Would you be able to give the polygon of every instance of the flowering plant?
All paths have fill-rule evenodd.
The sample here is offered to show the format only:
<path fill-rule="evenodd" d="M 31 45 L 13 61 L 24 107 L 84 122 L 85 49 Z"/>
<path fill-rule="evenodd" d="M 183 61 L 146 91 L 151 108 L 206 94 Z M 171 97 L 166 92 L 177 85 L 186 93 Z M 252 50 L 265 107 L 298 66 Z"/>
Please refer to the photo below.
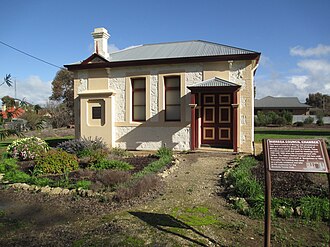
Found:
<path fill-rule="evenodd" d="M 40 156 L 43 152 L 47 152 L 50 148 L 47 143 L 43 140 L 37 137 L 28 137 L 26 138 L 18 139 L 14 141 L 7 147 L 7 151 L 11 157 L 16 158 L 20 160 L 33 160 L 38 156 Z"/>

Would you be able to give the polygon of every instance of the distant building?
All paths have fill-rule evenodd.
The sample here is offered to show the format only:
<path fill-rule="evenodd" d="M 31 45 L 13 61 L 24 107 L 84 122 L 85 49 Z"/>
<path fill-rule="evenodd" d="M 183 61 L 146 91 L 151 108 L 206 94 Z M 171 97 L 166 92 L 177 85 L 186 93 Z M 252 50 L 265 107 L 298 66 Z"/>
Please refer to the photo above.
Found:
<path fill-rule="evenodd" d="M 258 111 L 261 111 L 265 113 L 272 111 L 276 113 L 280 113 L 284 111 L 286 111 L 290 112 L 294 115 L 309 115 L 309 109 L 312 107 L 306 104 L 302 103 L 301 103 L 297 97 L 276 97 L 268 96 L 261 99 L 255 99 L 254 109 L 255 115 L 256 115 Z"/>
<path fill-rule="evenodd" d="M 254 76 L 261 53 L 248 50 L 199 40 L 143 45 L 108 54 L 107 40 L 110 36 L 105 28 L 96 28 L 92 34 L 94 38 L 94 54 L 81 62 L 64 66 L 74 73 L 74 81 L 75 123 L 76 137 L 102 137 L 109 147 L 117 147 L 125 149 L 148 150 L 156 150 L 163 146 L 176 150 L 196 149 L 202 146 L 207 146 L 231 149 L 235 152 L 242 152 L 251 153 L 253 149 L 254 134 L 253 113 L 254 93 L 253 88 Z"/>

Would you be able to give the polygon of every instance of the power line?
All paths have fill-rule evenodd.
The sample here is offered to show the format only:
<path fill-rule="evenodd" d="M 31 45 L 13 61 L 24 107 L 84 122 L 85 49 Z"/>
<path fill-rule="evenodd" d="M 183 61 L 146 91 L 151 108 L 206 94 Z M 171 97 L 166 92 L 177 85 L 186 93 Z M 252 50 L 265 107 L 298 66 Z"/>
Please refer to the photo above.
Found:
<path fill-rule="evenodd" d="M 52 63 L 46 61 L 30 54 L 16 48 L 12 46 L 1 41 L 0 42 L 0 43 L 14 50 L 19 52 L 32 58 L 47 64 L 54 67 L 61 69 L 65 69 L 65 68 L 58 66 Z"/>

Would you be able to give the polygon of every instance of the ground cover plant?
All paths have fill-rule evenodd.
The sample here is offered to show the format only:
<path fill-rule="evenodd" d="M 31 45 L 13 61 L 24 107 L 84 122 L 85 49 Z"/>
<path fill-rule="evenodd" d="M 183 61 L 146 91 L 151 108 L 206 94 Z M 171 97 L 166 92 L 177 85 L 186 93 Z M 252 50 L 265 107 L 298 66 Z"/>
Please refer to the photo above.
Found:
<path fill-rule="evenodd" d="M 116 148 L 109 150 L 101 138 L 85 138 L 69 140 L 62 142 L 55 148 L 50 148 L 47 143 L 36 137 L 29 137 L 22 140 L 15 141 L 6 148 L 7 152 L 0 161 L 0 173 L 4 173 L 4 179 L 12 183 L 26 183 L 31 185 L 57 187 L 72 189 L 82 189 L 89 190 L 102 195 L 104 201 L 104 195 L 115 201 L 124 201 L 136 196 L 139 196 L 152 189 L 159 184 L 159 178 L 155 174 L 165 168 L 171 163 L 172 157 L 172 152 L 166 148 L 161 148 L 155 155 L 143 156 L 134 156 L 129 152 Z M 36 143 L 42 152 L 36 152 Z M 24 156 L 16 154 L 24 152 Z M 21 144 L 23 148 L 17 148 Z M 19 152 L 17 150 L 24 150 Z"/>
<path fill-rule="evenodd" d="M 315 174 L 288 172 L 272 172 L 272 215 L 287 218 L 296 216 L 309 220 L 321 220 L 326 221 L 330 220 L 330 212 L 328 182 L 326 174 Z M 226 171 L 223 175 L 223 183 L 227 188 L 226 193 L 228 198 L 239 212 L 243 214 L 258 218 L 263 217 L 264 213 L 264 169 L 263 162 L 258 160 L 253 157 L 245 157 L 235 161 L 235 165 Z"/>

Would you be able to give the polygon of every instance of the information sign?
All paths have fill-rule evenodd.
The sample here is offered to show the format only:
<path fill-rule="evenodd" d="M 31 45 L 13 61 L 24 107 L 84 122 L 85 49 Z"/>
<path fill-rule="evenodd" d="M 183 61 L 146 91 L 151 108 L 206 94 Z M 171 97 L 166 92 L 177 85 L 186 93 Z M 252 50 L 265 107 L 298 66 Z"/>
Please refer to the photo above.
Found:
<path fill-rule="evenodd" d="M 327 151 L 324 146 L 322 140 L 304 139 L 266 139 L 266 150 L 267 154 L 266 156 L 268 160 L 268 167 L 270 171 L 283 171 L 306 172 L 313 172 L 328 173 L 329 169 L 327 165 L 326 154 Z"/>

